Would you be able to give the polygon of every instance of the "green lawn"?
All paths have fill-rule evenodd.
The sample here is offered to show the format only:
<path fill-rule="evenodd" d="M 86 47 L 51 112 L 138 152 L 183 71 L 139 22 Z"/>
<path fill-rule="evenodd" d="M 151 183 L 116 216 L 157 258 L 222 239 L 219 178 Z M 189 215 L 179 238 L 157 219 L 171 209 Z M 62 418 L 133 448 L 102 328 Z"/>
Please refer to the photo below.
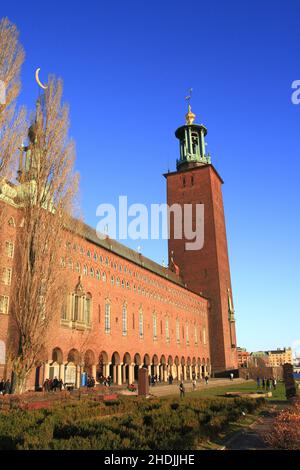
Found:
<path fill-rule="evenodd" d="M 226 392 L 233 391 L 254 392 L 258 391 L 255 381 L 250 380 L 246 382 L 241 384 L 228 383 L 230 384 L 223 386 L 208 388 L 202 388 L 198 390 L 194 391 L 188 391 L 187 394 L 189 396 L 193 396 L 201 398 L 220 397 L 224 396 Z M 283 383 L 278 383 L 276 390 L 272 390 L 272 397 L 267 399 L 268 402 L 281 401 L 286 401 L 285 392 L 285 387 Z M 178 396 L 178 394 L 171 396 Z M 261 391 L 263 389 L 258 389 Z"/>

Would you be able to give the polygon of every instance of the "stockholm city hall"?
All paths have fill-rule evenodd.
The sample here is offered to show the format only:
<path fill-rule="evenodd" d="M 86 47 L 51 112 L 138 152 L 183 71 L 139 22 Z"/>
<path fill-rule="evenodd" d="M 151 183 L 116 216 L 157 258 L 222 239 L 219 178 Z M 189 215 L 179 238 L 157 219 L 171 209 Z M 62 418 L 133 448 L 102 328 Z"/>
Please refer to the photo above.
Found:
<path fill-rule="evenodd" d="M 80 386 L 82 374 L 86 372 L 99 380 L 102 375 L 112 377 L 114 383 L 120 385 L 137 381 L 139 367 L 148 368 L 149 374 L 158 375 L 162 381 L 166 381 L 171 373 L 175 379 L 190 380 L 194 374 L 199 378 L 207 374 L 221 374 L 237 369 L 236 340 L 235 323 L 222 192 L 223 181 L 211 162 L 205 146 L 206 126 L 194 122 L 196 117 L 189 106 L 185 124 L 177 129 L 175 134 L 179 142 L 180 153 L 177 163 L 177 170 L 166 174 L 168 205 L 204 204 L 204 246 L 198 250 L 186 250 L 186 239 L 175 239 L 171 220 L 170 232 L 171 236 L 168 243 L 169 257 L 169 267 L 162 266 L 108 237 L 102 240 L 98 238 L 94 229 L 84 224 L 83 233 L 70 235 L 62 254 L 63 266 L 67 271 L 74 288 L 66 294 L 66 305 L 59 318 L 49 329 L 45 344 L 43 361 L 37 366 L 28 383 L 29 390 L 40 387 L 46 378 L 59 377 L 66 383 L 73 383 L 76 388 Z M 22 192 L 22 182 L 13 185 L 3 181 L 0 185 L 0 204 L 5 205 L 7 217 L 0 232 L 2 281 L 0 285 L 0 376 L 10 376 L 10 371 L 7 362 L 7 341 L 10 325 L 10 300 L 13 276 L 18 268 L 14 261 L 14 247 L 17 241 L 20 224 L 20 199 Z M 26 168 L 21 170 L 30 172 L 30 161 L 25 154 Z"/>

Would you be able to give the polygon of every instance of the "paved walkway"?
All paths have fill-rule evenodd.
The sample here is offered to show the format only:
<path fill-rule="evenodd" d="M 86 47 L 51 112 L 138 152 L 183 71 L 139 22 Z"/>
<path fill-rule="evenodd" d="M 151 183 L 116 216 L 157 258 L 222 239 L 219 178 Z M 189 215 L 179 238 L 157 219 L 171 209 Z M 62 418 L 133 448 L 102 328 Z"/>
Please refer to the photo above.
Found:
<path fill-rule="evenodd" d="M 244 383 L 246 382 L 245 379 L 237 378 L 232 381 L 227 378 L 223 379 L 210 379 L 208 384 L 206 385 L 204 380 L 198 381 L 197 382 L 196 390 L 202 390 L 204 389 L 220 387 L 234 385 Z M 164 396 L 178 394 L 179 396 L 179 383 L 177 382 L 171 385 L 167 384 L 158 384 L 154 386 L 149 387 L 149 394 L 157 396 Z M 186 392 L 192 391 L 193 387 L 191 382 L 185 382 L 184 384 Z"/>
<path fill-rule="evenodd" d="M 274 420 L 277 414 L 288 405 L 285 403 L 281 404 L 272 406 L 269 410 L 266 410 L 262 416 L 254 423 L 248 427 L 239 432 L 231 438 L 226 442 L 223 450 L 265 450 L 270 448 L 264 440 L 264 434 L 270 431 L 272 428 Z"/>

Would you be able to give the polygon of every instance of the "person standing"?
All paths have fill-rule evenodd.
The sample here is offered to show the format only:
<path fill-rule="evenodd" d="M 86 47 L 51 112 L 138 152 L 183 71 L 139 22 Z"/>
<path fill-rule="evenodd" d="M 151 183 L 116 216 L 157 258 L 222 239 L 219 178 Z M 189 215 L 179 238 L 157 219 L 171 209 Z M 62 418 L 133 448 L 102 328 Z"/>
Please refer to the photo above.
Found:
<path fill-rule="evenodd" d="M 4 390 L 3 394 L 5 395 L 6 394 L 10 394 L 11 392 L 11 383 L 9 379 L 7 379 L 4 385 Z"/>
<path fill-rule="evenodd" d="M 272 380 L 273 385 L 273 389 L 276 390 L 277 381 L 276 378 L 273 378 L 273 382 Z"/>
<path fill-rule="evenodd" d="M 196 381 L 195 376 L 192 381 L 193 391 L 196 390 Z"/>
<path fill-rule="evenodd" d="M 0 382 L 0 395 L 2 395 L 4 390 L 4 379 L 2 378 Z"/>
<path fill-rule="evenodd" d="M 262 381 L 262 389 L 265 389 L 265 378 L 263 378 Z"/>
<path fill-rule="evenodd" d="M 207 386 L 208 384 L 209 378 L 207 374 L 205 377 L 205 382 Z"/>
<path fill-rule="evenodd" d="M 185 394 L 185 388 L 183 382 L 181 382 L 179 387 L 180 393 L 180 398 L 184 398 Z"/>
<path fill-rule="evenodd" d="M 233 376 L 234 378 L 232 371 L 230 374 L 230 380 L 233 381 Z"/>

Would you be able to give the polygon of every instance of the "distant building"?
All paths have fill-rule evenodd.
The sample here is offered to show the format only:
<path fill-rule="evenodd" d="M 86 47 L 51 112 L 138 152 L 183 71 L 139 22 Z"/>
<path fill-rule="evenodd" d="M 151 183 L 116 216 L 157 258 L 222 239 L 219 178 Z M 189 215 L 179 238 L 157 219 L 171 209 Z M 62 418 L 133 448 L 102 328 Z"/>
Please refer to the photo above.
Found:
<path fill-rule="evenodd" d="M 269 360 L 269 365 L 272 367 L 280 366 L 286 363 L 294 364 L 293 363 L 292 352 L 292 348 L 282 348 L 284 349 L 277 348 L 279 349 L 268 351 L 266 351 L 267 356 L 268 354 Z"/>
<path fill-rule="evenodd" d="M 238 367 L 247 367 L 248 365 L 250 354 L 246 349 L 246 348 L 237 347 L 237 353 L 238 363 Z"/>
<path fill-rule="evenodd" d="M 269 366 L 269 357 L 267 353 L 268 352 L 262 351 L 256 351 L 258 352 L 254 352 L 250 353 L 250 358 L 249 356 L 248 362 L 249 366 L 256 367 L 264 367 Z"/>
<path fill-rule="evenodd" d="M 293 364 L 292 352 L 292 348 L 277 348 L 276 350 L 260 351 L 250 353 L 250 359 L 247 361 L 253 366 L 258 366 L 264 364 L 265 366 L 276 367 L 280 366 L 286 363 Z"/>

